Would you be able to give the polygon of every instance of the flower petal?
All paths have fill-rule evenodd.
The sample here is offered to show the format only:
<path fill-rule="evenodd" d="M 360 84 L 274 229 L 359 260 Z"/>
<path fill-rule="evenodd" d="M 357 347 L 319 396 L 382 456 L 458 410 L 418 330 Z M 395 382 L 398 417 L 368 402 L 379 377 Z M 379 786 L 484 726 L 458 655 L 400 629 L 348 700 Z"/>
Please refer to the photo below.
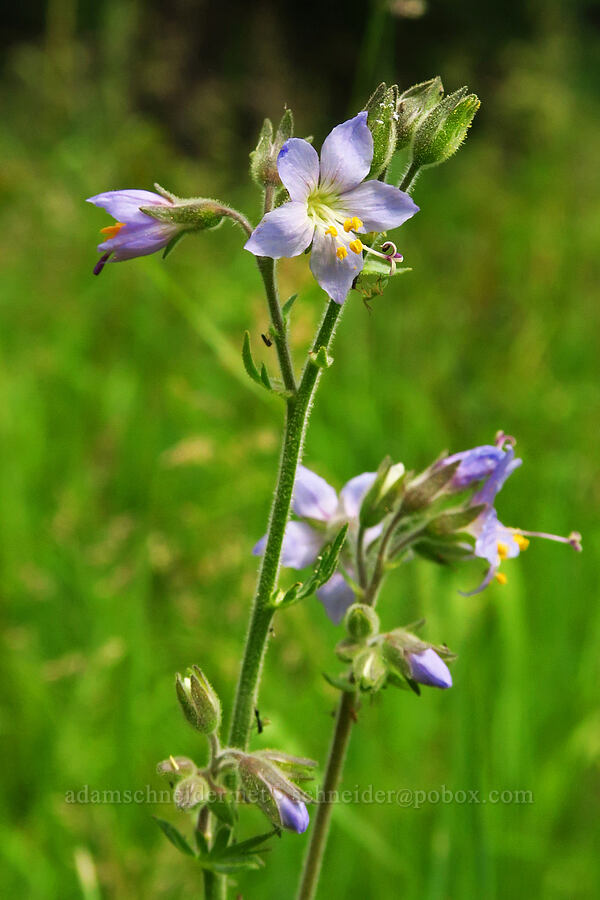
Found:
<path fill-rule="evenodd" d="M 432 648 L 428 648 L 420 653 L 411 653 L 407 657 L 411 671 L 411 675 L 414 681 L 426 685 L 446 689 L 452 687 L 452 678 L 449 669 L 445 663 Z"/>
<path fill-rule="evenodd" d="M 315 561 L 324 543 L 324 537 L 308 525 L 301 522 L 291 521 L 286 524 L 283 543 L 281 561 L 282 566 L 298 569 L 302 569 Z M 266 546 L 267 537 L 265 534 L 252 550 L 254 556 L 262 556 Z"/>
<path fill-rule="evenodd" d="M 293 201 L 305 201 L 310 192 L 317 187 L 319 176 L 319 158 L 315 148 L 305 140 L 297 138 L 290 138 L 283 146 L 277 158 L 277 166 L 280 177 L 292 200 Z"/>
<path fill-rule="evenodd" d="M 483 503 L 493 503 L 496 496 L 509 476 L 523 463 L 520 458 L 515 459 L 513 446 L 509 446 L 504 452 L 503 458 L 492 472 L 482 487 L 472 498 L 472 504 Z"/>
<path fill-rule="evenodd" d="M 349 217 L 358 216 L 362 221 L 366 232 L 374 231 L 379 232 L 398 227 L 420 210 L 409 195 L 390 184 L 386 184 L 380 181 L 370 180 L 347 191 L 340 197 L 343 213 Z"/>
<path fill-rule="evenodd" d="M 376 476 L 376 472 L 366 472 L 353 478 L 344 485 L 340 492 L 340 503 L 344 517 L 350 519 L 354 519 L 358 517 L 362 501 L 366 493 L 372 485 Z"/>
<path fill-rule="evenodd" d="M 245 249 L 257 256 L 263 256 L 275 259 L 283 257 L 293 257 L 302 253 L 309 245 L 312 239 L 314 227 L 307 214 L 306 203 L 291 201 L 268 213 L 265 216 L 255 229 L 245 245 Z"/>
<path fill-rule="evenodd" d="M 321 152 L 321 168 L 320 187 L 342 193 L 356 187 L 369 173 L 373 155 L 373 139 L 367 124 L 367 112 L 363 111 L 353 118 L 335 127 L 324 141 Z"/>
<path fill-rule="evenodd" d="M 329 235 L 325 235 L 322 229 L 316 228 L 314 236 L 310 264 L 311 271 L 322 289 L 338 304 L 342 304 L 351 288 L 354 280 L 362 269 L 364 262 L 362 253 L 357 254 L 349 249 L 349 242 L 354 239 L 353 233 L 339 235 L 336 242 Z M 346 248 L 347 256 L 341 261 L 336 255 L 336 250 L 340 243 Z"/>
<path fill-rule="evenodd" d="M 140 206 L 172 206 L 170 201 L 153 192 L 131 189 L 105 192 L 87 199 L 87 201 L 99 207 L 106 209 L 117 221 L 134 224 L 148 223 L 150 217 L 139 210 Z"/>
<path fill-rule="evenodd" d="M 296 801 L 276 788 L 272 788 L 272 794 L 278 809 L 282 827 L 300 834 L 305 832 L 309 824 L 309 814 L 305 804 L 301 801 Z"/>
<path fill-rule="evenodd" d="M 335 573 L 330 579 L 317 590 L 317 597 L 322 603 L 330 620 L 336 625 L 341 622 L 347 609 L 356 600 L 354 592 L 341 574 Z"/>
<path fill-rule="evenodd" d="M 293 511 L 300 517 L 327 522 L 335 513 L 338 506 L 338 500 L 336 492 L 325 480 L 304 466 L 299 464 L 297 471 L 293 499 Z"/>
<path fill-rule="evenodd" d="M 180 229 L 176 226 L 157 223 L 142 227 L 137 227 L 125 225 L 114 238 L 109 239 L 98 245 L 98 252 L 108 251 L 113 253 L 111 263 L 151 254 L 165 247 Z"/>

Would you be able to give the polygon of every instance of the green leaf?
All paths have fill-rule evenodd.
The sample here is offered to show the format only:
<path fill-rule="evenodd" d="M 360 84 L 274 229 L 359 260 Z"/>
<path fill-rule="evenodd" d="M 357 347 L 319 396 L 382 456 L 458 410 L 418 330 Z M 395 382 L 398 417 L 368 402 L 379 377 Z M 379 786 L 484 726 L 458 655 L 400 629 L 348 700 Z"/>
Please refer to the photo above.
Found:
<path fill-rule="evenodd" d="M 178 830 L 178 829 L 169 822 L 155 816 L 154 819 L 169 841 L 181 852 L 190 856 L 196 856 L 194 851 L 183 836 Z"/>
<path fill-rule="evenodd" d="M 242 352 L 242 357 L 244 366 L 249 377 L 258 384 L 264 386 L 264 384 L 254 362 L 251 351 L 250 342 L 250 335 L 248 330 L 245 330 Z"/>
<path fill-rule="evenodd" d="M 208 804 L 209 809 L 220 821 L 229 826 L 233 827 L 237 821 L 237 817 L 235 808 L 226 795 L 221 798 L 217 798 L 217 797 Z"/>
<path fill-rule="evenodd" d="M 339 557 L 347 535 L 348 526 L 346 523 L 331 542 L 324 547 L 316 561 L 316 565 L 312 573 L 305 582 L 297 582 L 285 592 L 277 591 L 271 602 L 279 609 L 290 606 L 310 596 L 331 578 L 337 567 Z"/>
<path fill-rule="evenodd" d="M 324 672 L 322 674 L 324 678 L 331 686 L 344 692 L 353 692 L 357 689 L 356 685 L 347 678 L 343 676 L 332 676 Z"/>
<path fill-rule="evenodd" d="M 293 305 L 298 296 L 297 292 L 296 294 L 291 295 L 289 299 L 283 304 L 282 308 L 282 312 L 284 319 L 286 323 L 290 313 Z"/>
<path fill-rule="evenodd" d="M 272 386 L 269 377 L 265 364 L 263 363 L 261 368 L 260 377 L 262 383 L 268 390 L 272 390 Z"/>
<path fill-rule="evenodd" d="M 333 364 L 333 359 L 327 352 L 325 347 L 321 346 L 318 351 L 309 351 L 309 357 L 313 364 L 319 368 L 328 368 Z"/>
<path fill-rule="evenodd" d="M 390 277 L 412 271 L 412 267 L 396 267 L 394 272 L 391 271 L 390 264 L 380 258 L 368 255 L 362 270 L 362 274 L 367 275 L 381 275 L 386 277 Z"/>

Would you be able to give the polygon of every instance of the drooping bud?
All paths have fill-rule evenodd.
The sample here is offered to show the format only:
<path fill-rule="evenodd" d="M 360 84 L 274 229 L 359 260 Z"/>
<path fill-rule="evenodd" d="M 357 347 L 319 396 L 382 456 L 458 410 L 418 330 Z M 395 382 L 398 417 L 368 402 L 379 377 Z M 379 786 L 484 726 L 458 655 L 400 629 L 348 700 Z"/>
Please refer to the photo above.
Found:
<path fill-rule="evenodd" d="M 363 528 L 369 528 L 379 523 L 392 509 L 398 501 L 403 491 L 405 476 L 405 469 L 402 463 L 392 464 L 391 457 L 386 457 L 379 467 L 375 480 L 363 499 L 360 511 L 360 523 Z"/>
<path fill-rule="evenodd" d="M 442 99 L 444 91 L 441 79 L 437 77 L 413 86 L 402 93 L 398 99 L 396 108 L 397 130 L 397 140 L 396 149 L 400 150 L 410 144 L 416 129 L 421 121 Z"/>
<path fill-rule="evenodd" d="M 419 124 L 415 132 L 413 146 L 413 164 L 419 167 L 436 165 L 445 161 L 456 152 L 465 139 L 468 130 L 480 105 L 480 101 L 475 94 L 467 94 L 467 88 L 463 87 L 452 94 L 445 97 Z"/>
<path fill-rule="evenodd" d="M 382 653 L 381 645 L 374 645 L 376 646 L 366 648 L 355 656 L 352 665 L 352 672 L 356 683 L 361 691 L 368 692 L 377 692 L 384 684 L 387 676 L 387 672 Z"/>
<path fill-rule="evenodd" d="M 219 699 L 214 690 L 198 666 L 193 666 L 183 678 L 179 673 L 176 677 L 176 691 L 181 707 L 188 722 L 196 729 L 205 734 L 212 733 L 219 728 L 221 717 L 221 707 Z"/>
<path fill-rule="evenodd" d="M 206 779 L 197 774 L 188 776 L 178 783 L 174 793 L 174 801 L 177 808 L 187 810 L 192 809 L 205 804 L 210 800 L 211 796 L 210 788 Z"/>
<path fill-rule="evenodd" d="M 448 688 L 452 686 L 452 678 L 444 659 L 450 660 L 456 657 L 446 647 L 433 645 L 420 639 L 410 632 L 404 629 L 396 629 L 383 637 L 382 648 L 383 658 L 391 671 L 401 675 L 409 681 L 440 688 Z"/>
<path fill-rule="evenodd" d="M 222 204 L 214 200 L 206 198 L 176 198 L 172 205 L 156 205 L 140 207 L 140 211 L 162 223 L 170 225 L 179 226 L 182 230 L 193 231 L 200 231 L 214 228 L 220 225 L 227 213 Z"/>
<path fill-rule="evenodd" d="M 301 833 L 305 831 L 309 823 L 308 812 L 305 805 L 311 798 L 284 775 L 275 764 L 257 755 L 247 754 L 239 758 L 238 769 L 243 790 L 247 801 L 258 805 L 265 815 L 278 827 Z"/>
<path fill-rule="evenodd" d="M 365 604 L 355 603 L 350 606 L 347 611 L 344 620 L 344 625 L 351 641 L 359 642 L 377 633 L 379 629 L 379 617 L 373 608 Z"/>
<path fill-rule="evenodd" d="M 398 99 L 398 88 L 396 84 L 388 87 L 385 83 L 381 83 L 369 99 L 364 108 L 368 113 L 367 123 L 373 138 L 373 158 L 368 178 L 378 178 L 388 166 L 395 151 L 397 137 L 396 110 Z"/>
<path fill-rule="evenodd" d="M 261 187 L 282 185 L 277 168 L 277 158 L 284 144 L 293 134 L 294 125 L 292 111 L 286 108 L 275 133 L 270 119 L 265 119 L 259 136 L 256 149 L 250 153 L 250 170 L 253 180 Z"/>
<path fill-rule="evenodd" d="M 157 768 L 157 774 L 173 779 L 183 778 L 197 772 L 197 767 L 193 760 L 182 756 L 170 756 L 169 758 L 158 763 Z"/>

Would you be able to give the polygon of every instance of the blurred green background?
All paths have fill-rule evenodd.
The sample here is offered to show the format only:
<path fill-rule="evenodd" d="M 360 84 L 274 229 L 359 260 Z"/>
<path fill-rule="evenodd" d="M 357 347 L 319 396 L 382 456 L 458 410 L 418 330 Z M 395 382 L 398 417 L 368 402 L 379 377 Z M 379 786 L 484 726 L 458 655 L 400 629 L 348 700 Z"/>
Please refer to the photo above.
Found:
<path fill-rule="evenodd" d="M 414 193 L 422 212 L 397 234 L 411 273 L 395 280 L 369 313 L 356 294 L 350 297 L 312 420 L 304 461 L 338 486 L 390 453 L 412 467 L 425 465 L 441 451 L 488 442 L 499 427 L 516 436 L 524 464 L 499 498 L 500 516 L 510 525 L 584 535 L 584 554 L 540 542 L 505 568 L 510 583 L 466 600 L 456 590 L 476 584 L 481 566 L 451 572 L 418 561 L 390 578 L 381 606 L 383 624 L 391 627 L 426 614 L 429 634 L 457 650 L 453 691 L 415 696 L 389 692 L 364 707 L 354 733 L 343 786 L 389 790 L 532 791 L 533 803 L 345 805 L 337 808 L 319 896 L 573 900 L 597 897 L 599 760 L 598 425 L 600 174 L 600 11 L 597 3 L 407 1 L 389 3 L 301 4 L 49 0 L 28 1 L 3 15 L 1 100 L 0 523 L 2 816 L 0 894 L 37 900 L 201 896 L 200 872 L 165 841 L 150 817 L 155 813 L 184 823 L 168 806 L 65 803 L 66 791 L 160 788 L 154 765 L 171 752 L 203 757 L 202 741 L 186 727 L 174 698 L 173 673 L 196 661 L 205 668 L 230 708 L 256 569 L 250 548 L 264 530 L 277 459 L 281 410 L 245 378 L 239 354 L 243 329 L 250 329 L 258 356 L 274 368 L 273 355 L 258 338 L 268 325 L 256 269 L 233 226 L 183 242 L 166 262 L 152 256 L 91 275 L 103 214 L 82 201 L 101 190 L 162 184 L 180 194 L 217 196 L 258 217 L 260 199 L 247 181 L 247 158 L 262 118 L 292 106 L 300 134 L 314 133 L 317 146 L 333 124 L 354 113 L 383 77 L 406 86 L 439 73 L 449 91 L 467 82 L 484 102 L 466 146 L 453 161 L 422 176 Z M 259 708 L 271 724 L 256 742 L 324 760 L 336 697 L 320 673 L 337 669 L 331 649 L 339 634 L 314 598 L 278 618 L 265 670 Z M 267 869 L 239 880 L 244 897 L 290 898 L 306 839 L 286 835 L 270 854 Z M 302 258 L 281 264 L 282 292 L 301 291 L 292 322 L 298 364 L 325 303 Z M 247 810 L 244 831 L 264 829 L 260 813 Z"/>

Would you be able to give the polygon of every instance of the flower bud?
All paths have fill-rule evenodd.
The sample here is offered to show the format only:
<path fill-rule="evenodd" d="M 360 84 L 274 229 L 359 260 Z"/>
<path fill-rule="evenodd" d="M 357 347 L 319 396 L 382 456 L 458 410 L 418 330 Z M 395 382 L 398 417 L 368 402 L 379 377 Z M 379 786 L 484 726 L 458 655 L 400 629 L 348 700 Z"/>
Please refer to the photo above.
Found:
<path fill-rule="evenodd" d="M 182 756 L 171 757 L 158 763 L 157 768 L 157 774 L 173 779 L 182 778 L 196 773 L 197 767 L 193 760 Z"/>
<path fill-rule="evenodd" d="M 397 128 L 397 142 L 396 149 L 400 150 L 410 144 L 415 131 L 421 121 L 442 99 L 444 91 L 441 79 L 438 76 L 430 80 L 413 86 L 402 93 L 398 99 L 396 108 Z"/>
<path fill-rule="evenodd" d="M 364 108 L 368 113 L 367 123 L 373 138 L 373 158 L 368 178 L 378 178 L 387 168 L 396 149 L 397 128 L 396 123 L 396 107 L 398 100 L 398 88 L 396 84 L 388 88 L 385 83 L 381 83 L 367 102 Z"/>
<path fill-rule="evenodd" d="M 361 641 L 378 632 L 379 628 L 379 617 L 373 608 L 365 604 L 355 603 L 350 606 L 347 611 L 344 620 L 344 625 L 349 637 L 353 641 Z"/>
<path fill-rule="evenodd" d="M 247 754 L 239 760 L 238 769 L 242 786 L 248 802 L 255 803 L 275 826 L 300 833 L 305 831 L 309 823 L 309 818 L 305 803 L 310 800 L 310 796 L 300 789 L 287 778 L 282 773 L 276 765 L 257 755 Z"/>
<path fill-rule="evenodd" d="M 207 780 L 200 775 L 196 774 L 187 777 L 178 783 L 174 793 L 174 801 L 178 809 L 188 810 L 205 804 L 209 801 L 211 792 Z"/>
<path fill-rule="evenodd" d="M 467 132 L 480 105 L 480 101 L 475 94 L 467 94 L 467 88 L 464 87 L 444 98 L 419 124 L 415 133 L 413 147 L 413 164 L 419 167 L 436 165 L 445 161 L 456 152 L 465 139 Z"/>
<path fill-rule="evenodd" d="M 392 672 L 396 672 L 402 675 L 409 681 L 440 688 L 448 688 L 452 686 L 452 679 L 448 668 L 442 657 L 453 660 L 454 656 L 446 647 L 436 647 L 426 642 L 422 641 L 412 633 L 403 629 L 396 629 L 386 635 L 382 645 L 383 658 Z"/>
<path fill-rule="evenodd" d="M 278 172 L 277 165 L 278 155 L 286 141 L 293 136 L 293 115 L 290 109 L 286 109 L 274 136 L 272 123 L 270 119 L 265 119 L 260 134 L 256 149 L 250 153 L 250 169 L 253 180 L 261 187 L 282 185 Z"/>
<path fill-rule="evenodd" d="M 209 734 L 217 730 L 220 724 L 221 714 L 221 708 L 219 699 L 214 690 L 198 666 L 193 666 L 183 678 L 177 673 L 176 680 L 176 690 L 179 701 L 185 716 L 192 727 L 205 734 Z"/>
<path fill-rule="evenodd" d="M 179 226 L 182 230 L 199 231 L 217 227 L 223 220 L 226 213 L 221 204 L 214 200 L 206 198 L 191 198 L 187 199 L 177 198 L 173 204 L 166 206 L 156 205 L 140 207 L 140 211 L 147 215 L 164 224 Z"/>
<path fill-rule="evenodd" d="M 355 656 L 353 661 L 352 668 L 354 679 L 361 691 L 370 692 L 377 692 L 383 685 L 387 675 L 387 671 L 380 646 L 376 646 L 367 648 Z"/>
<path fill-rule="evenodd" d="M 386 457 L 379 467 L 375 480 L 363 499 L 360 511 L 360 523 L 363 528 L 369 528 L 379 523 L 392 509 L 399 499 L 403 491 L 405 476 L 405 469 L 402 463 L 392 464 L 391 457 Z"/>
<path fill-rule="evenodd" d="M 429 505 L 435 498 L 439 492 L 443 490 L 453 477 L 461 461 L 457 461 L 442 467 L 433 466 L 428 468 L 420 475 L 409 482 L 405 491 L 402 502 L 402 511 L 408 513 L 417 511 Z"/>

